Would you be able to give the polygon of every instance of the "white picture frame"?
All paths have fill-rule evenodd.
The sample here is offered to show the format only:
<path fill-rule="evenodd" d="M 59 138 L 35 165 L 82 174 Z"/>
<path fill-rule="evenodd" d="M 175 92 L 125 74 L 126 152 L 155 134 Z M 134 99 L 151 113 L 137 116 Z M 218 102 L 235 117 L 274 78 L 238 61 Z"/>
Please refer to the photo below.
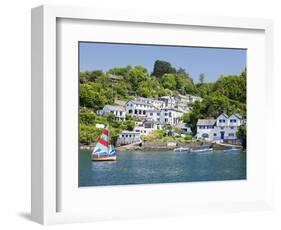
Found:
<path fill-rule="evenodd" d="M 116 219 L 180 215 L 196 213 L 256 210 L 262 210 L 271 208 L 272 189 L 270 141 L 267 137 L 262 146 L 261 140 L 254 128 L 258 123 L 260 119 L 269 119 L 275 103 L 272 90 L 273 80 L 273 24 L 271 20 L 221 17 L 178 15 L 149 12 L 132 12 L 61 6 L 45 5 L 32 9 L 32 173 L 32 198 L 31 211 L 33 220 L 42 224 L 49 224 Z M 64 87 L 71 88 L 61 88 L 61 82 L 64 78 L 57 78 L 61 73 L 59 68 L 65 65 L 60 58 L 58 42 L 68 42 L 59 38 L 62 30 L 73 33 L 71 24 L 77 21 L 75 29 L 81 30 L 81 36 L 88 37 L 89 33 L 83 34 L 83 23 L 88 22 L 85 28 L 91 26 L 91 22 L 101 22 L 109 27 L 109 31 L 119 23 L 126 25 L 142 27 L 161 28 L 161 32 L 167 35 L 165 40 L 158 38 L 156 34 L 153 41 L 147 41 L 128 36 L 129 42 L 148 42 L 152 44 L 176 44 L 165 30 L 183 30 L 189 28 L 207 33 L 212 30 L 229 32 L 231 39 L 223 44 L 223 37 L 215 34 L 211 35 L 214 39 L 209 46 L 232 46 L 248 48 L 252 53 L 249 58 L 249 75 L 257 76 L 255 84 L 249 83 L 248 88 L 248 112 L 251 119 L 246 120 L 249 126 L 248 135 L 249 148 L 247 158 L 247 181 L 195 183 L 189 183 L 158 185 L 118 186 L 103 188 L 78 188 L 75 179 L 78 166 L 70 153 L 69 164 L 65 160 L 65 155 L 57 155 L 65 141 L 77 138 L 76 122 L 73 123 L 74 131 L 69 133 L 68 139 L 61 138 L 61 133 L 65 133 L 60 125 L 59 113 L 75 110 L 76 102 L 69 108 L 65 107 L 65 99 L 58 102 L 59 97 L 66 98 L 70 101 L 77 100 L 77 93 L 74 83 Z M 93 202 L 89 196 L 93 193 L 100 194 L 117 194 L 122 198 L 118 201 L 109 199 L 107 203 Z M 75 153 L 74 149 L 79 143 L 69 144 L 69 152 Z M 199 41 L 198 37 L 194 36 L 202 46 L 209 44 L 206 38 Z M 73 76 L 78 73 L 74 67 L 69 70 Z M 257 114 L 259 106 L 268 108 Z M 270 132 L 271 127 L 263 127 L 263 132 Z M 98 39 L 106 41 L 110 33 Z M 193 199 L 184 196 L 188 190 Z M 232 31 L 239 31 L 237 37 L 233 36 Z M 66 179 L 65 174 L 71 172 L 73 175 Z M 68 26 L 64 27 L 61 22 L 67 21 Z M 186 41 L 182 40 L 177 43 L 184 45 Z M 67 59 L 67 64 L 76 64 Z M 250 67 L 258 64 L 257 70 Z M 257 152 L 254 160 L 252 152 Z M 259 90 L 259 94 L 254 94 L 255 90 Z M 68 116 L 74 120 L 78 117 Z M 75 92 L 71 96 L 72 88 Z M 194 44 L 190 40 L 189 45 Z M 235 194 L 232 198 L 230 193 Z"/>

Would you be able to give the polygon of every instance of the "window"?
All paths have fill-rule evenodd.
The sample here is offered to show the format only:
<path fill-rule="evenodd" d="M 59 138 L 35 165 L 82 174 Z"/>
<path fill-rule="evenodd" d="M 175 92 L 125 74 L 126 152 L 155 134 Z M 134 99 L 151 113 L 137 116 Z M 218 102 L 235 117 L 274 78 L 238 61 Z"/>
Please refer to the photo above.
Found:
<path fill-rule="evenodd" d="M 231 129 L 234 129 L 234 127 L 231 127 Z"/>
<path fill-rule="evenodd" d="M 157 112 L 157 116 L 160 116 L 160 114 L 161 113 Z"/>
<path fill-rule="evenodd" d="M 169 117 L 172 117 L 172 113 L 170 111 L 169 113 Z"/>
<path fill-rule="evenodd" d="M 150 113 L 150 116 L 153 116 L 153 113 Z"/>
<path fill-rule="evenodd" d="M 215 133 L 212 135 L 215 137 L 218 135 Z"/>
<path fill-rule="evenodd" d="M 229 137 L 234 137 L 235 136 L 234 133 L 229 133 Z"/>
<path fill-rule="evenodd" d="M 131 114 L 132 112 L 132 110 L 127 111 Z"/>
<path fill-rule="evenodd" d="M 168 122 L 168 120 L 169 119 L 165 118 L 165 122 Z"/>

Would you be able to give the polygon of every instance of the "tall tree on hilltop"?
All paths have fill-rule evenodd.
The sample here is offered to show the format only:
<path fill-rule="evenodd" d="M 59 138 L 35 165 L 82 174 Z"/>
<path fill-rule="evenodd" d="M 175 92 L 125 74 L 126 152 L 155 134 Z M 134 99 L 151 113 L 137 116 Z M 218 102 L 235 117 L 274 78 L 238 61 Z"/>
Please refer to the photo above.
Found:
<path fill-rule="evenodd" d="M 201 85 L 202 84 L 205 82 L 205 77 L 204 73 L 201 73 L 199 77 L 199 81 Z"/>
<path fill-rule="evenodd" d="M 169 73 L 176 73 L 176 69 L 173 67 L 172 66 L 169 62 L 161 60 L 156 60 L 154 64 L 154 66 L 153 71 L 151 75 L 154 76 L 158 77 L 156 78 L 161 78 L 164 74 Z"/>

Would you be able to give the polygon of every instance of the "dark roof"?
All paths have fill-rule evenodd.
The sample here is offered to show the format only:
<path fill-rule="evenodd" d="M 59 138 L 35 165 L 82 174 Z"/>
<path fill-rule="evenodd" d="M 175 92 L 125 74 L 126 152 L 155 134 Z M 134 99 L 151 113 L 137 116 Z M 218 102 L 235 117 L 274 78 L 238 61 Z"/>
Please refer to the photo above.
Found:
<path fill-rule="evenodd" d="M 215 119 L 199 119 L 197 122 L 197 127 L 198 125 L 203 126 L 211 126 L 215 125 L 216 121 Z"/>

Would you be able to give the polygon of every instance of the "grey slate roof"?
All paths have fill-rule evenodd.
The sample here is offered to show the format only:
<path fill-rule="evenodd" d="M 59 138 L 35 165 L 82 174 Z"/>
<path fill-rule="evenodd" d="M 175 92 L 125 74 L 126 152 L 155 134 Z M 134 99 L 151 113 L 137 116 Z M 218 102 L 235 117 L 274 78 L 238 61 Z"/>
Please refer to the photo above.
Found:
<path fill-rule="evenodd" d="M 149 106 L 155 108 L 157 108 L 153 105 L 148 103 L 146 103 L 142 101 L 135 100 L 131 100 L 126 103 L 130 103 L 129 102 L 136 104 Z"/>
<path fill-rule="evenodd" d="M 215 125 L 216 121 L 215 119 L 199 119 L 197 122 L 197 126 L 200 126 L 198 125 L 203 126 L 211 126 Z"/>
<path fill-rule="evenodd" d="M 226 118 L 230 117 L 225 113 L 223 113 L 218 116 L 221 116 L 222 115 L 226 117 Z"/>
<path fill-rule="evenodd" d="M 240 114 L 236 113 L 234 114 L 232 114 L 240 119 L 242 119 L 242 116 Z"/>
<path fill-rule="evenodd" d="M 110 110 L 119 111 L 125 111 L 125 109 L 121 106 L 107 105 L 104 106 Z"/>

